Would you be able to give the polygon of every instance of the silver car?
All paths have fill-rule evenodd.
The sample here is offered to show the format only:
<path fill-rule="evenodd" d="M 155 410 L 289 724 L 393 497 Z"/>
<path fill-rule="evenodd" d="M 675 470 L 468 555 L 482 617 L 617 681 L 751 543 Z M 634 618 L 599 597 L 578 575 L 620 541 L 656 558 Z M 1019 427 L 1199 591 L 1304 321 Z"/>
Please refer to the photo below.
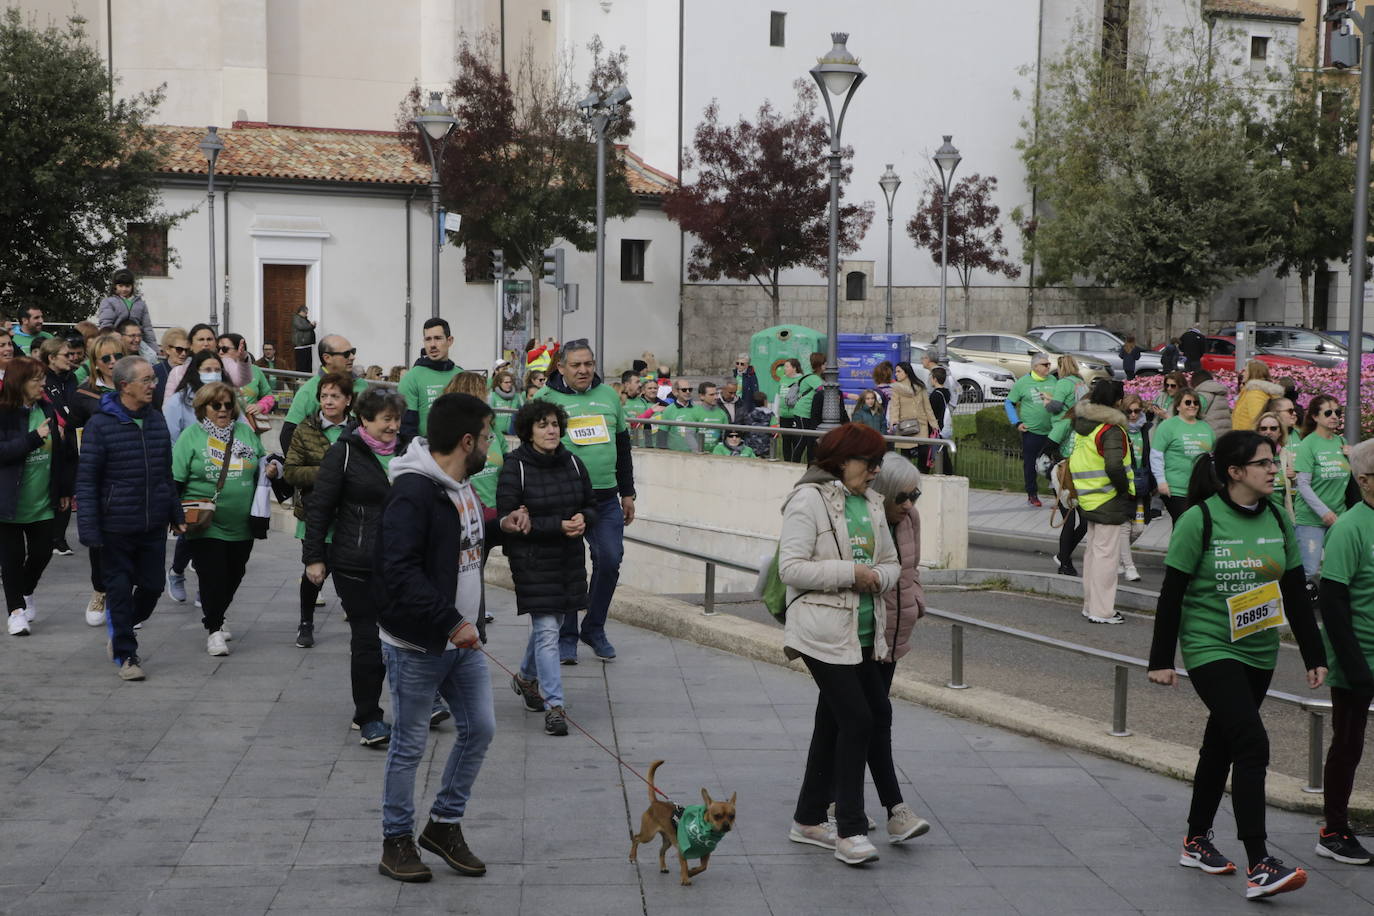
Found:
<path fill-rule="evenodd" d="M 959 390 L 959 404 L 969 404 L 990 401 L 996 402 L 1005 400 L 1015 380 L 1014 376 L 1001 367 L 970 361 L 951 353 L 947 355 L 952 381 L 957 383 Z M 922 372 L 920 362 L 924 353 L 932 345 L 926 342 L 912 341 L 910 348 L 910 359 L 916 372 Z"/>
<path fill-rule="evenodd" d="M 1088 354 L 1109 364 L 1115 378 L 1124 380 L 1126 376 L 1120 350 L 1125 343 L 1120 337 L 1099 325 L 1059 325 L 1034 327 L 1027 332 L 1029 336 L 1046 342 L 1061 350 Z M 1158 375 L 1163 373 L 1161 357 L 1141 346 L 1141 352 L 1136 363 L 1136 376 Z"/>

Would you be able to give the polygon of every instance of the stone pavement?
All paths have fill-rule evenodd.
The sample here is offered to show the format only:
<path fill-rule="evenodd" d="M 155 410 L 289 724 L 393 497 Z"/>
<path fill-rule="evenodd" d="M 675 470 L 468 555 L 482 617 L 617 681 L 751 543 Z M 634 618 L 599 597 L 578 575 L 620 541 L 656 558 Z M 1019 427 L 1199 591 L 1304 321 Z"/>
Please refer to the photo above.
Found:
<path fill-rule="evenodd" d="M 809 679 L 788 670 L 613 623 L 620 660 L 565 668 L 571 715 L 639 769 L 662 757 L 661 788 L 688 805 L 705 785 L 716 796 L 739 792 L 739 825 L 692 887 L 682 888 L 646 854 L 637 868 L 626 861 L 629 831 L 647 802 L 647 789 L 584 737 L 548 738 L 494 669 L 498 730 L 464 824 L 473 848 L 490 863 L 485 879 L 462 878 L 440 865 L 429 885 L 401 885 L 377 875 L 382 752 L 361 747 L 348 727 L 347 630 L 333 596 L 317 618 L 318 648 L 294 649 L 297 545 L 276 533 L 254 553 L 249 578 L 231 612 L 234 655 L 210 658 L 194 607 L 163 603 L 142 634 L 149 680 L 122 684 L 104 657 L 103 632 L 84 626 L 86 558 L 56 559 L 39 591 L 41 610 L 33 636 L 0 645 L 0 913 L 29 914 L 450 912 L 491 914 L 854 913 L 1251 913 L 1239 876 L 1208 877 L 1174 864 L 1189 792 L 1184 784 L 1121 764 L 897 702 L 894 754 L 908 802 L 935 825 L 928 835 L 895 849 L 880 842 L 881 862 L 859 870 L 840 865 L 826 851 L 788 843 L 786 833 L 807 743 L 815 694 Z M 1292 913 L 1359 913 L 1374 904 L 1374 870 L 1335 865 L 1313 856 L 1314 818 L 1271 810 L 1273 854 L 1313 869 L 1308 887 L 1271 904 Z M 509 664 L 519 656 L 527 629 L 514 615 L 510 593 L 493 589 L 492 653 Z M 422 817 L 453 732 L 444 725 L 420 771 Z M 1227 808 L 1216 831 L 1221 849 L 1240 855 Z"/>
<path fill-rule="evenodd" d="M 1018 538 L 1058 542 L 1059 528 L 1050 528 L 1051 510 L 1054 501 L 1053 494 L 1046 494 L 1043 485 L 1040 497 L 1044 506 L 1038 509 L 1028 506 L 1025 493 L 970 489 L 968 500 L 968 522 L 971 536 L 982 534 L 1004 535 Z M 1149 523 L 1141 536 L 1132 546 L 1134 550 L 1157 551 L 1161 553 L 1166 552 L 1172 527 L 1167 513 Z"/>

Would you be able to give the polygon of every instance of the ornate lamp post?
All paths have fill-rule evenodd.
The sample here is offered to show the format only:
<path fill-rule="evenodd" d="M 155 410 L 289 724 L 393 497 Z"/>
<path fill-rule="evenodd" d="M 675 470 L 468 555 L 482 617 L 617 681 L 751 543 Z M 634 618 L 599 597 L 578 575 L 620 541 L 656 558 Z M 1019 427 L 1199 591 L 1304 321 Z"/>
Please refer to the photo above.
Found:
<path fill-rule="evenodd" d="M 198 145 L 208 164 L 208 238 L 209 313 L 208 324 L 218 332 L 215 232 L 214 207 L 214 172 L 218 155 L 224 150 L 224 144 L 217 132 L 218 126 L 208 126 L 207 132 Z"/>
<path fill-rule="evenodd" d="M 954 172 L 961 160 L 960 152 L 951 144 L 952 135 L 944 135 L 942 145 L 933 157 L 940 171 L 942 183 L 941 275 L 939 305 L 939 321 L 936 342 L 937 359 L 943 363 L 947 358 L 946 344 L 947 336 L 947 282 L 949 197 L 951 184 Z"/>
<path fill-rule="evenodd" d="M 887 333 L 893 333 L 894 322 L 892 298 L 893 242 L 893 204 L 896 193 L 901 183 L 901 179 L 893 169 L 893 164 L 887 164 L 886 170 L 880 178 L 879 183 L 885 197 L 887 206 L 887 269 L 885 327 Z"/>
<path fill-rule="evenodd" d="M 440 255 L 442 247 L 442 227 L 440 211 L 440 171 L 445 143 L 457 122 L 444 105 L 441 92 L 431 92 L 429 104 L 420 115 L 416 116 L 411 122 L 417 126 L 431 165 L 430 189 L 433 218 L 432 301 L 432 317 L 440 317 Z"/>

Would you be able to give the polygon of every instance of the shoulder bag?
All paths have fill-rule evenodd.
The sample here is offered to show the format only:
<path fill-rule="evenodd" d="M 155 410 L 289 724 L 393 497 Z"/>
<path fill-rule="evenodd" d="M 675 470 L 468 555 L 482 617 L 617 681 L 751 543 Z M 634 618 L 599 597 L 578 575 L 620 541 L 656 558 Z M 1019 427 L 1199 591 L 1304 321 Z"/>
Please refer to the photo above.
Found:
<path fill-rule="evenodd" d="M 237 420 L 231 427 L 229 439 L 225 446 L 221 468 L 213 496 L 208 500 L 183 498 L 181 502 L 186 523 L 186 535 L 202 534 L 210 528 L 213 522 L 218 497 L 225 483 L 229 466 L 232 460 L 232 447 L 235 441 Z"/>

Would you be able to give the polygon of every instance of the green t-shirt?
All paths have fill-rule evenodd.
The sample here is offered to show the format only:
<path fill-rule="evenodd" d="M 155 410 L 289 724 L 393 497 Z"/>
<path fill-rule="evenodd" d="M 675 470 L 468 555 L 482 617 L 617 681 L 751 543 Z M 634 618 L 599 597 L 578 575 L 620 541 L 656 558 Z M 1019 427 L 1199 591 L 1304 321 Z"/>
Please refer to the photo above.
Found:
<path fill-rule="evenodd" d="M 1063 406 L 1059 412 L 1052 415 L 1050 438 L 1058 444 L 1073 440 L 1072 420 L 1067 416 L 1080 397 L 1087 393 L 1087 385 L 1077 376 L 1069 376 L 1057 381 L 1051 393 L 1051 401 L 1061 401 Z"/>
<path fill-rule="evenodd" d="M 1152 450 L 1163 454 L 1165 481 L 1172 495 L 1178 497 L 1186 496 L 1190 478 L 1196 457 L 1211 450 L 1215 440 L 1215 433 L 1207 423 L 1197 420 L 1190 424 L 1180 417 L 1174 416 L 1161 423 L 1153 435 L 1151 442 Z"/>
<path fill-rule="evenodd" d="M 344 424 L 337 424 L 323 428 L 323 434 L 331 446 L 339 440 L 344 429 Z M 305 521 L 297 518 L 295 533 L 295 538 L 303 540 L 305 533 Z M 335 525 L 331 524 L 325 538 L 326 543 L 331 543 Z"/>
<path fill-rule="evenodd" d="M 536 393 L 535 398 L 550 400 L 563 407 L 569 418 L 568 428 L 562 441 L 588 469 L 593 488 L 599 490 L 608 490 L 617 488 L 616 472 L 617 454 L 616 436 L 627 431 L 624 408 L 618 392 L 603 382 L 582 393 L 558 391 L 547 384 Z"/>
<path fill-rule="evenodd" d="M 869 512 L 868 500 L 864 497 L 848 493 L 845 500 L 845 514 L 853 562 L 871 565 L 876 554 L 876 539 Z M 873 596 L 869 593 L 863 593 L 860 599 L 858 613 L 858 636 L 861 647 L 873 647 L 875 625 Z"/>
<path fill-rule="evenodd" d="M 427 426 L 428 414 L 433 403 L 442 395 L 445 388 L 454 376 L 462 372 L 462 368 L 456 365 L 450 370 L 438 370 L 424 366 L 415 366 L 409 369 L 401 379 L 398 390 L 405 400 L 407 410 L 416 410 L 419 420 L 419 435 L 427 435 Z"/>
<path fill-rule="evenodd" d="M 254 364 L 250 364 L 250 379 L 248 383 L 238 389 L 240 397 L 250 403 L 255 403 L 273 393 L 272 387 L 265 374 L 261 368 Z"/>
<path fill-rule="evenodd" d="M 43 445 L 27 454 L 21 475 L 17 511 L 11 522 L 15 524 L 26 524 L 54 518 L 51 495 L 52 449 L 53 438 L 51 434 L 43 440 Z M 47 418 L 40 408 L 29 408 L 29 432 L 35 431 Z M 50 426 L 50 432 L 55 432 L 56 420 Z"/>
<path fill-rule="evenodd" d="M 320 408 L 318 397 L 318 389 L 322 375 L 318 374 L 302 385 L 295 393 L 285 421 L 297 426 L 306 418 L 317 413 Z M 356 396 L 366 390 L 369 384 L 366 379 L 354 378 L 354 392 Z"/>
<path fill-rule="evenodd" d="M 1287 503 L 1286 498 L 1290 485 L 1289 481 L 1281 463 L 1275 475 L 1274 488 L 1269 498 L 1272 503 L 1283 512 L 1287 514 Z M 1291 449 L 1285 447 L 1280 453 L 1280 457 L 1286 454 L 1290 467 L 1294 457 Z M 1296 486 L 1292 485 L 1294 505 L 1296 511 L 1296 503 L 1301 501 L 1301 497 L 1297 494 Z"/>
<path fill-rule="evenodd" d="M 488 398 L 490 406 L 494 409 L 502 409 L 517 410 L 525 404 L 525 396 L 519 390 L 513 390 L 509 398 L 497 390 L 493 390 Z M 513 419 L 513 414 L 507 414 L 497 413 L 493 419 L 493 431 L 498 434 L 508 434 Z"/>
<path fill-rule="evenodd" d="M 754 458 L 758 456 L 750 446 L 742 446 L 738 455 L 734 455 L 722 441 L 711 450 L 711 454 L 716 455 Z"/>
<path fill-rule="evenodd" d="M 696 422 L 725 424 L 730 422 L 728 413 L 719 406 L 711 408 L 699 403 L 693 409 L 694 416 L 690 418 Z M 722 431 L 707 429 L 709 430 L 695 430 L 701 443 L 701 452 L 711 452 L 722 439 Z"/>
<path fill-rule="evenodd" d="M 1321 571 L 1322 579 L 1345 584 L 1349 589 L 1352 627 L 1358 644 L 1369 666 L 1374 670 L 1374 510 L 1364 500 L 1343 514 L 1329 530 L 1325 540 Z M 1323 629 L 1329 672 L 1326 681 L 1327 685 L 1349 689 L 1349 681 Z"/>
<path fill-rule="evenodd" d="M 1021 422 L 1026 426 L 1028 431 L 1042 435 L 1049 435 L 1052 425 L 1052 419 L 1045 405 L 1047 400 L 1051 399 L 1058 381 L 1053 375 L 1038 378 L 1032 373 L 1028 373 L 1015 380 L 1007 399 L 1013 404 Z"/>
<path fill-rule="evenodd" d="M 664 428 L 666 432 L 666 445 L 669 450 L 688 452 L 693 450 L 688 435 L 689 431 L 694 433 L 703 432 L 688 428 L 668 426 Z M 661 419 L 668 421 L 695 422 L 697 420 L 696 405 L 692 404 L 681 406 L 675 400 L 657 416 Z"/>
<path fill-rule="evenodd" d="M 785 396 L 788 390 L 794 383 L 799 386 L 804 376 L 799 376 L 795 378 L 789 378 L 785 376 L 779 382 L 779 395 L 777 399 L 777 406 L 779 419 L 789 419 L 798 415 L 797 405 L 790 406 L 787 404 Z"/>
<path fill-rule="evenodd" d="M 1294 426 L 1288 430 L 1287 443 L 1287 448 L 1295 450 L 1301 442 L 1303 437 L 1298 427 Z"/>
<path fill-rule="evenodd" d="M 469 482 L 484 507 L 495 509 L 496 503 L 496 488 L 507 450 L 505 435 L 497 434 L 493 437 L 488 449 L 486 462 L 483 468 L 469 478 Z"/>
<path fill-rule="evenodd" d="M 236 427 L 235 440 L 252 446 L 256 457 L 250 461 L 238 456 L 232 456 L 223 488 L 219 494 L 212 524 L 205 533 L 187 537 L 239 541 L 252 539 L 248 521 L 257 482 L 257 461 L 265 452 L 258 435 L 248 426 L 240 421 Z M 213 497 L 223 463 L 226 441 L 216 438 L 212 440 L 202 425 L 192 425 L 183 431 L 173 449 L 172 463 L 174 480 L 185 485 L 183 498 L 210 501 Z"/>
<path fill-rule="evenodd" d="M 1295 467 L 1298 473 L 1310 473 L 1312 490 L 1327 508 L 1339 516 L 1345 511 L 1345 494 L 1350 475 L 1350 468 L 1348 460 L 1342 451 L 1345 441 L 1342 436 L 1336 435 L 1328 438 L 1315 433 L 1302 440 L 1297 449 Z M 1295 520 L 1297 525 L 1320 527 L 1324 525 L 1322 520 L 1300 496 L 1295 501 Z"/>
<path fill-rule="evenodd" d="M 78 386 L 89 378 L 89 367 L 84 360 L 73 372 L 73 377 Z"/>
<path fill-rule="evenodd" d="M 812 415 L 814 399 L 817 391 L 823 383 L 823 378 L 815 374 L 810 374 L 802 377 L 799 386 L 799 398 L 793 410 L 793 416 L 809 419 Z"/>
<path fill-rule="evenodd" d="M 1165 564 L 1190 576 L 1181 607 L 1180 645 L 1185 666 L 1190 669 L 1220 659 L 1234 659 L 1260 669 L 1274 669 L 1279 645 L 1278 627 L 1260 630 L 1232 643 L 1227 599 L 1281 578 L 1287 570 L 1301 566 L 1301 558 L 1292 526 L 1278 521 L 1274 513 L 1264 504 L 1258 515 L 1245 515 L 1232 508 L 1218 495 L 1205 500 L 1212 519 L 1210 545 L 1202 544 L 1203 510 L 1195 505 L 1184 512 L 1173 529 Z"/>
<path fill-rule="evenodd" d="M 41 331 L 35 335 L 30 335 L 16 328 L 12 334 L 12 341 L 17 355 L 30 355 L 34 342 L 53 338 L 52 333 Z"/>

